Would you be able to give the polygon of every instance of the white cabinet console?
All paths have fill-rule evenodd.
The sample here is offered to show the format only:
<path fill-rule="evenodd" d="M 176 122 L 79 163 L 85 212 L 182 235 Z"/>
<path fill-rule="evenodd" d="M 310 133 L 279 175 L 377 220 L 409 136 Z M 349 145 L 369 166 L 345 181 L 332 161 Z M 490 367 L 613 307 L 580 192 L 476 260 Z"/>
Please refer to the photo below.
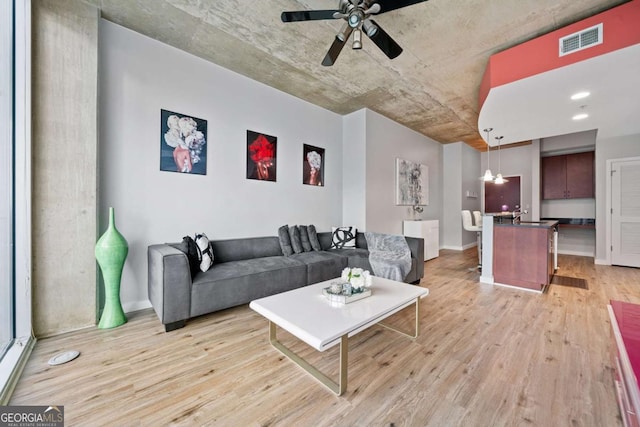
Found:
<path fill-rule="evenodd" d="M 424 252 L 425 261 L 439 256 L 439 220 L 405 220 L 403 223 L 403 233 L 405 236 L 423 238 L 425 247 Z"/>

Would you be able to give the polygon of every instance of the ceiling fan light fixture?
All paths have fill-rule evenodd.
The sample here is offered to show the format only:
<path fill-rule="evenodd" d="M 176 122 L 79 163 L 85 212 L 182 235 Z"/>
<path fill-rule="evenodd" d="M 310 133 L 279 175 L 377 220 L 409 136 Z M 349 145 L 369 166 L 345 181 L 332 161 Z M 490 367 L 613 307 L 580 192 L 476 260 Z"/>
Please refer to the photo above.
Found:
<path fill-rule="evenodd" d="M 374 3 L 369 9 L 365 10 L 365 15 L 376 14 L 380 12 L 381 11 L 381 7 L 379 3 Z"/>
<path fill-rule="evenodd" d="M 374 37 L 375 35 L 378 31 L 378 27 L 374 24 L 368 20 L 363 21 L 363 28 L 368 37 Z"/>
<path fill-rule="evenodd" d="M 362 34 L 360 29 L 355 29 L 353 32 L 353 38 L 352 49 L 361 49 L 362 47 Z"/>
<path fill-rule="evenodd" d="M 361 24 L 365 15 L 361 9 L 356 9 L 349 14 L 348 23 L 353 29 L 358 28 Z"/>
<path fill-rule="evenodd" d="M 336 37 L 340 42 L 344 43 L 348 37 L 347 31 L 351 30 L 347 24 L 344 24 L 344 25 L 340 31 L 336 36 Z"/>

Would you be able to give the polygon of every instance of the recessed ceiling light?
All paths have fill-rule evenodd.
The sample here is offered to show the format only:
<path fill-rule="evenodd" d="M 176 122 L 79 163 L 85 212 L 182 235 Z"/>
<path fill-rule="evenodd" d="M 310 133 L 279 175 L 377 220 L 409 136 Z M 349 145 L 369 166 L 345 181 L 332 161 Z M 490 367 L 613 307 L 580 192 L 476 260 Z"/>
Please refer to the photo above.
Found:
<path fill-rule="evenodd" d="M 584 91 L 583 92 L 579 92 L 574 94 L 571 96 L 571 100 L 577 100 L 585 98 L 589 96 L 590 94 L 590 92 Z"/>
<path fill-rule="evenodd" d="M 587 118 L 590 116 L 586 113 L 580 113 L 575 115 L 571 118 L 574 120 L 582 120 Z"/>

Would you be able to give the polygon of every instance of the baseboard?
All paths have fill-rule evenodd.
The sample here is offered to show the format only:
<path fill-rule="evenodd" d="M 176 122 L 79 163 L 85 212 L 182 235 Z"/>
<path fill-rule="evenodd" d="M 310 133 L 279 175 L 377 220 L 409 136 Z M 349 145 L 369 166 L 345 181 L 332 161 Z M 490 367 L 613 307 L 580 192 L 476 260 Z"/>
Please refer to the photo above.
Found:
<path fill-rule="evenodd" d="M 17 338 L 16 341 L 8 350 L 1 360 L 0 365 L 0 405 L 4 406 L 8 405 L 12 394 L 23 372 L 36 341 L 34 337 Z M 17 425 L 21 425 L 19 422 Z"/>
<path fill-rule="evenodd" d="M 477 242 L 475 242 L 462 246 L 451 246 L 445 245 L 440 247 L 441 250 L 446 250 L 463 251 L 477 246 Z"/>
<path fill-rule="evenodd" d="M 464 249 L 460 246 L 452 246 L 444 245 L 439 248 L 442 250 L 448 250 L 461 251 Z"/>
<path fill-rule="evenodd" d="M 561 255 L 571 255 L 575 256 L 594 257 L 594 253 L 592 252 L 571 251 L 562 250 L 558 250 L 558 254 Z"/>
<path fill-rule="evenodd" d="M 599 265 L 613 265 L 606 259 L 595 259 L 594 262 L 594 264 Z"/>
<path fill-rule="evenodd" d="M 472 242 L 474 243 L 470 243 L 466 245 L 464 245 L 462 246 L 462 250 L 465 250 L 470 249 L 476 247 L 477 247 L 477 242 Z"/>
<path fill-rule="evenodd" d="M 129 313 L 149 308 L 153 307 L 152 306 L 149 300 L 146 300 L 142 301 L 138 301 L 123 303 L 123 309 L 125 313 Z"/>
<path fill-rule="evenodd" d="M 480 276 L 479 282 L 483 284 L 487 284 L 492 285 L 494 284 L 494 277 L 492 276 Z"/>
<path fill-rule="evenodd" d="M 544 293 L 541 289 L 540 291 L 537 290 L 523 287 L 511 285 L 494 282 L 493 284 L 494 286 L 498 286 L 506 288 L 514 289 L 522 291 L 530 292 L 540 294 Z"/>

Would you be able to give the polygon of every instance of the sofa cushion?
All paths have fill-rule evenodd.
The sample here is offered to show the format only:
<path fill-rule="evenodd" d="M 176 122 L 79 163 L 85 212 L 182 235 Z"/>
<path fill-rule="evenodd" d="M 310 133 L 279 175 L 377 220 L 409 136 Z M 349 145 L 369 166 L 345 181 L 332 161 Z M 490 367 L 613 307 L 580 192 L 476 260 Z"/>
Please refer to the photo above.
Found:
<path fill-rule="evenodd" d="M 300 232 L 297 226 L 290 226 L 289 229 L 289 233 L 291 241 L 291 243 L 294 253 L 296 254 L 304 252 L 301 242 Z"/>
<path fill-rule="evenodd" d="M 259 237 L 243 238 L 220 240 L 212 240 L 211 242 L 215 256 L 215 264 L 248 259 L 277 256 L 282 256 L 283 254 L 278 237 L 273 236 L 267 237 Z"/>
<path fill-rule="evenodd" d="M 308 225 L 307 229 L 311 246 L 314 251 L 321 251 L 322 247 L 319 241 L 316 228 L 315 225 Z"/>
<path fill-rule="evenodd" d="M 304 252 L 309 252 L 313 250 L 309 240 L 308 227 L 303 225 L 298 226 L 298 227 L 300 234 L 300 238 L 302 246 Z"/>
<path fill-rule="evenodd" d="M 307 268 L 301 261 L 292 259 L 291 257 L 275 256 L 227 262 L 213 265 L 207 272 L 199 274 L 193 280 L 192 286 L 191 317 L 212 312 L 221 309 L 248 303 L 253 300 L 297 288 L 306 284 Z"/>
<path fill-rule="evenodd" d="M 372 268 L 369 262 L 369 251 L 366 249 L 357 248 L 355 249 L 330 249 L 325 252 L 337 255 L 347 258 L 347 267 L 355 268 L 361 268 L 365 270 L 369 270 L 373 274 Z"/>
<path fill-rule="evenodd" d="M 339 277 L 342 271 L 347 265 L 347 258 L 342 256 L 324 251 L 312 251 L 293 255 L 292 258 L 303 263 L 307 266 L 307 284 L 312 284 Z"/>
<path fill-rule="evenodd" d="M 289 256 L 294 253 L 293 248 L 291 244 L 291 239 L 289 233 L 289 229 L 288 225 L 282 225 L 278 230 L 278 237 L 281 248 L 284 256 Z"/>

